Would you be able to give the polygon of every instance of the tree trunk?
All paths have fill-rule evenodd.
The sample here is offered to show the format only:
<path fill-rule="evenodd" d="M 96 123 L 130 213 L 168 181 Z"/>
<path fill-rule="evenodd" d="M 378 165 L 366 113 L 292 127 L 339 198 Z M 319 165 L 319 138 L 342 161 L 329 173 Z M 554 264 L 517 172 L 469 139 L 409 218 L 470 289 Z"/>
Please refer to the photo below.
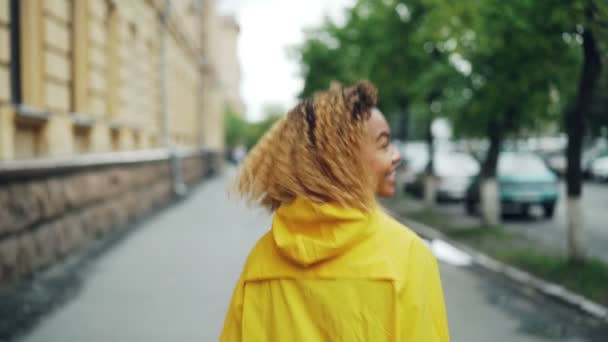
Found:
<path fill-rule="evenodd" d="M 399 116 L 398 122 L 397 139 L 402 140 L 400 141 L 406 142 L 409 138 L 409 113 L 407 109 L 408 108 L 402 108 L 398 113 L 398 118 Z"/>
<path fill-rule="evenodd" d="M 594 34 L 587 26 L 583 32 L 583 51 L 584 57 L 577 95 L 574 107 L 566 112 L 566 123 L 568 139 L 567 154 L 567 189 L 568 203 L 567 207 L 568 223 L 568 248 L 569 258 L 571 262 L 583 261 L 585 257 L 585 250 L 583 234 L 583 217 L 581 204 L 582 190 L 582 180 L 581 159 L 585 120 L 589 112 L 601 67 L 601 60 Z M 587 17 L 592 16 L 591 9 L 587 7 L 586 12 Z"/>
<path fill-rule="evenodd" d="M 490 141 L 490 145 L 485 159 L 482 165 L 480 188 L 480 195 L 481 213 L 482 221 L 485 226 L 493 227 L 499 225 L 501 221 L 501 209 L 499 197 L 499 186 L 497 180 L 497 171 L 498 157 L 500 152 L 502 141 L 502 127 L 496 120 L 492 120 L 488 125 L 488 136 Z"/>
<path fill-rule="evenodd" d="M 398 125 L 397 138 L 404 142 L 405 142 L 409 139 L 410 125 L 409 105 L 406 98 L 401 98 L 399 101 L 399 108 L 398 117 L 399 115 Z"/>
<path fill-rule="evenodd" d="M 435 204 L 436 200 L 436 179 L 434 169 L 434 161 L 435 151 L 434 140 L 432 132 L 431 127 L 433 121 L 433 117 L 430 117 L 426 126 L 426 143 L 427 141 L 429 159 L 425 169 L 424 186 L 424 203 L 426 207 L 431 207 Z"/>
<path fill-rule="evenodd" d="M 578 197 L 572 197 L 568 194 L 567 203 L 568 247 L 569 261 L 575 263 L 582 262 L 585 258 L 585 247 L 583 232 L 584 222 L 580 196 Z"/>

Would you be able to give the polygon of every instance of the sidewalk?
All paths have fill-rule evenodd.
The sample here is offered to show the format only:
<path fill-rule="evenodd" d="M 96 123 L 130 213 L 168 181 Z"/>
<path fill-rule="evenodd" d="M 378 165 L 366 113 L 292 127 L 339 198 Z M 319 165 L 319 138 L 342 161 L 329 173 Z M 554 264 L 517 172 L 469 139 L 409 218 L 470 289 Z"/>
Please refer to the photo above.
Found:
<path fill-rule="evenodd" d="M 115 246 L 88 270 L 80 292 L 69 302 L 43 321 L 31 334 L 22 340 L 29 342 L 81 342 L 156 341 L 163 342 L 214 341 L 218 338 L 227 306 L 242 265 L 250 248 L 269 226 L 269 217 L 249 210 L 226 198 L 226 182 L 224 178 L 217 178 L 199 186 L 189 198 L 159 215 Z"/>
<path fill-rule="evenodd" d="M 203 184 L 182 202 L 162 212 L 139 226 L 123 240 L 90 264 L 82 278 L 82 285 L 66 304 L 51 313 L 27 335 L 17 341 L 21 342 L 184 342 L 217 341 L 228 303 L 246 255 L 257 240 L 270 226 L 270 217 L 263 212 L 250 209 L 229 198 L 226 191 L 228 180 L 225 175 Z M 553 340 L 574 342 L 585 341 L 605 341 L 608 331 L 579 313 L 485 271 L 474 266 L 463 267 L 441 262 L 440 267 L 453 342 L 539 342 Z"/>

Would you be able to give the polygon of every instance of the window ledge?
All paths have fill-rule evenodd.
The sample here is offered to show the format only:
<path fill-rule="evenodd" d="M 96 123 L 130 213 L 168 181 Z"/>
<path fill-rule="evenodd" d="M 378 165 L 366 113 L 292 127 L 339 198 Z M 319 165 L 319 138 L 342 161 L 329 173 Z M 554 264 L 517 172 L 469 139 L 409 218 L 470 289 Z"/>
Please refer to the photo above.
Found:
<path fill-rule="evenodd" d="M 15 104 L 14 106 L 17 117 L 26 119 L 43 121 L 47 121 L 51 114 L 48 110 L 47 110 L 32 106 L 23 104 Z"/>
<path fill-rule="evenodd" d="M 95 123 L 95 119 L 90 117 L 89 116 L 82 113 L 74 112 L 68 113 L 71 117 L 74 125 L 82 127 L 92 127 Z"/>

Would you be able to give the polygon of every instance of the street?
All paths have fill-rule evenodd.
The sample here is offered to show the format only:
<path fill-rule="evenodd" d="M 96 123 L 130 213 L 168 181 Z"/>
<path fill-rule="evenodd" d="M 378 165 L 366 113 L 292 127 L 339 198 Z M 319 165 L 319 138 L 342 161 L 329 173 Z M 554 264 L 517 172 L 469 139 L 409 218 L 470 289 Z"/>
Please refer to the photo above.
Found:
<path fill-rule="evenodd" d="M 582 204 L 584 212 L 584 216 L 586 243 L 592 256 L 608 261 L 608 227 L 606 223 L 606 214 L 608 199 L 608 184 L 602 184 L 594 182 L 588 182 L 584 184 Z M 521 232 L 533 239 L 551 246 L 555 246 L 566 249 L 567 232 L 566 193 L 564 184 L 562 188 L 562 192 L 553 220 L 545 220 L 539 214 L 527 219 L 515 217 L 511 220 L 506 221 L 508 228 Z"/>
<path fill-rule="evenodd" d="M 511 215 L 504 217 L 503 224 L 506 228 L 525 235 L 531 239 L 549 247 L 565 251 L 567 242 L 567 229 L 566 196 L 565 185 L 562 185 L 560 198 L 556 207 L 553 219 L 545 219 L 540 210 L 532 210 L 529 217 Z M 584 211 L 585 235 L 585 242 L 591 255 L 608 263 L 608 226 L 606 220 L 606 214 L 608 199 L 608 184 L 595 182 L 585 182 L 583 189 L 582 207 Z M 465 215 L 464 205 L 460 203 L 442 203 L 436 207 L 446 213 L 458 215 Z"/>
<path fill-rule="evenodd" d="M 147 220 L 134 232 L 96 260 L 88 270 L 81 288 L 67 303 L 47 316 L 27 335 L 17 340 L 22 342 L 191 341 L 216 341 L 220 332 L 226 308 L 241 267 L 250 248 L 270 225 L 271 219 L 265 212 L 248 208 L 227 195 L 228 180 L 233 171 L 228 171 L 229 176 L 218 177 L 197 187 L 187 199 Z M 446 298 L 452 341 L 573 341 L 605 341 L 608 333 L 605 326 L 600 326 L 574 311 L 473 266 L 459 267 L 441 262 L 441 275 Z"/>

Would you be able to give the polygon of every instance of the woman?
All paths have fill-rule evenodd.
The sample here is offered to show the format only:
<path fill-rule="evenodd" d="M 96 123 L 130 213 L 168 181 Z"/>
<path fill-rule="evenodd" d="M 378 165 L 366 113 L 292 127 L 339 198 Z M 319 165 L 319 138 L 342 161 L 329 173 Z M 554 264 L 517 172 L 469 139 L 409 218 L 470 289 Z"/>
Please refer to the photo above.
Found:
<path fill-rule="evenodd" d="M 232 298 L 221 337 L 223 341 L 449 341 L 448 330 L 443 295 L 436 261 L 422 240 L 383 211 L 375 200 L 375 196 L 388 197 L 395 193 L 395 168 L 399 160 L 398 150 L 391 144 L 389 127 L 381 112 L 375 108 L 378 92 L 369 82 L 363 81 L 347 89 L 333 89 L 319 93 L 296 106 L 263 137 L 244 162 L 236 183 L 236 190 L 250 201 L 258 203 L 275 213 L 271 230 L 259 240 L 249 256 Z"/>

